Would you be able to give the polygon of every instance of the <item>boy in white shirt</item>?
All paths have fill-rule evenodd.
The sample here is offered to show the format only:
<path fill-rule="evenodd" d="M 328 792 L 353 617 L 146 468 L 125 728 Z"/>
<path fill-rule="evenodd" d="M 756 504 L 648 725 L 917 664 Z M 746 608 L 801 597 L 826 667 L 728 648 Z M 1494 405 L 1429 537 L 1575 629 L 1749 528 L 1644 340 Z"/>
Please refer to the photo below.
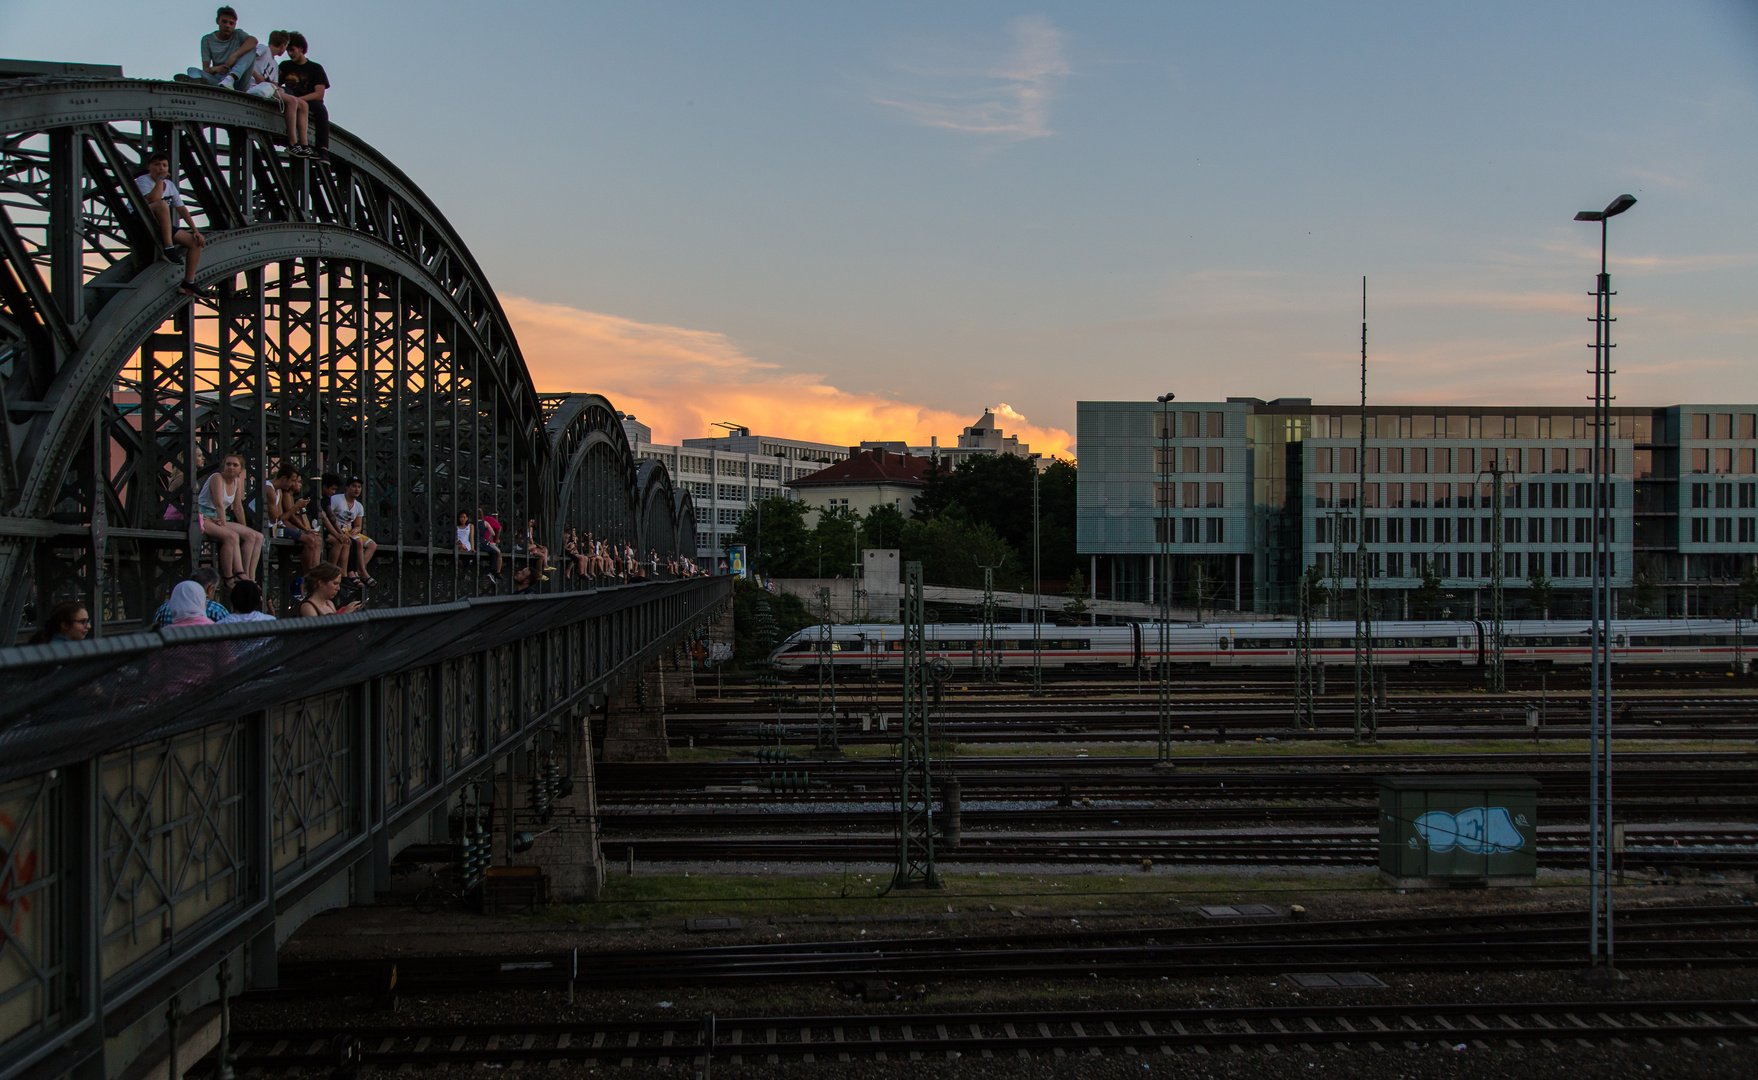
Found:
<path fill-rule="evenodd" d="M 339 565 L 346 565 L 347 547 L 357 544 L 360 555 L 358 570 L 348 575 L 369 587 L 377 583 L 365 573 L 366 567 L 376 550 L 376 543 L 362 531 L 365 509 L 361 496 L 363 487 L 362 479 L 355 476 L 348 478 L 343 492 L 333 495 L 330 502 L 330 514 L 345 539 L 336 545 L 330 558 Z"/>
<path fill-rule="evenodd" d="M 246 74 L 246 93 L 281 104 L 287 120 L 287 143 L 293 156 L 310 156 L 309 148 L 304 145 L 304 134 L 308 126 L 308 105 L 303 99 L 286 94 L 279 86 L 279 58 L 285 54 L 289 40 L 289 32 L 281 29 L 272 32 L 266 44 L 259 43 L 255 48 L 251 67 Z"/>
<path fill-rule="evenodd" d="M 170 176 L 170 159 L 167 153 L 160 151 L 148 156 L 145 173 L 135 178 L 136 187 L 144 197 L 153 221 L 157 227 L 166 257 L 174 262 L 183 261 L 185 272 L 180 292 L 189 297 L 216 296 L 215 292 L 197 287 L 193 282 L 206 241 L 184 203 L 176 183 Z M 176 218 L 180 216 L 187 228 L 176 228 Z"/>

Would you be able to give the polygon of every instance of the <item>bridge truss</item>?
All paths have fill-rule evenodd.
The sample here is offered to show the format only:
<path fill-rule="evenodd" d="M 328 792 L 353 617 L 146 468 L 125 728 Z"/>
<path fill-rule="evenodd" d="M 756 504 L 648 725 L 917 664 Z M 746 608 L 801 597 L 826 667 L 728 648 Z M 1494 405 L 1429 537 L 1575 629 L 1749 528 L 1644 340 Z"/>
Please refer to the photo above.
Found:
<path fill-rule="evenodd" d="M 100 634 L 141 627 L 172 585 L 204 558 L 195 493 L 226 452 L 244 456 L 251 505 L 284 461 L 301 468 L 316 503 L 315 479 L 324 472 L 363 477 L 367 532 L 379 543 L 371 604 L 428 605 L 484 593 L 485 555 L 455 550 L 457 511 L 487 509 L 506 526 L 503 551 L 524 546 L 526 527 L 559 558 L 567 528 L 659 557 L 695 556 L 694 510 L 660 465 L 635 462 L 612 405 L 597 395 L 539 396 L 500 305 L 476 261 L 435 205 L 390 162 L 346 131 L 333 129 L 328 163 L 288 157 L 273 141 L 283 122 L 266 102 L 215 88 L 122 79 L 0 81 L 0 526 L 0 627 L 17 628 L 55 599 L 83 600 Z M 152 152 L 164 151 L 207 241 L 196 281 L 218 295 L 193 301 L 177 292 L 183 268 L 163 255 L 135 180 Z M 283 539 L 268 544 L 257 576 L 273 599 L 299 570 L 296 544 Z M 546 588 L 586 587 L 557 573 Z"/>

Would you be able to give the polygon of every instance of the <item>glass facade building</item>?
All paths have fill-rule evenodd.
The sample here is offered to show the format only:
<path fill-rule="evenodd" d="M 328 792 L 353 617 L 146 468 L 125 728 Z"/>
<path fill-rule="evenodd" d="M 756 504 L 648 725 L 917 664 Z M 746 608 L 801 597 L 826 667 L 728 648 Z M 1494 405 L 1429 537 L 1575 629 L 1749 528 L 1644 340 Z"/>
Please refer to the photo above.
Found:
<path fill-rule="evenodd" d="M 1224 402 L 1078 402 L 1079 483 L 1078 550 L 1090 559 L 1096 592 L 1119 599 L 1148 600 L 1163 590 L 1155 555 L 1163 538 L 1172 551 L 1171 589 L 1175 602 L 1262 612 L 1292 613 L 1297 581 L 1309 568 L 1352 589 L 1360 529 L 1366 534 L 1366 574 L 1386 617 L 1409 616 L 1411 595 L 1427 582 L 1438 582 L 1447 614 L 1469 618 L 1485 608 L 1494 555 L 1493 471 L 1503 472 L 1502 549 L 1504 587 L 1515 611 L 1536 579 L 1550 586 L 1553 615 L 1584 613 L 1593 547 L 1591 408 L 1394 406 L 1324 406 L 1302 399 L 1231 398 Z M 1621 615 L 1730 614 L 1758 547 L 1758 405 L 1690 405 L 1613 409 L 1608 557 Z"/>

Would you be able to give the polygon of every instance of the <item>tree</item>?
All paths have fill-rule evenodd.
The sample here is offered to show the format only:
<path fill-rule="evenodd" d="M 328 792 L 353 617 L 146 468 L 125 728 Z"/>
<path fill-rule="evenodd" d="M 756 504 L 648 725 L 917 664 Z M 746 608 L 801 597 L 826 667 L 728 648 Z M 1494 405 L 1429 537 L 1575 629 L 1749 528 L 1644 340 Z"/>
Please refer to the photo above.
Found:
<path fill-rule="evenodd" d="M 1639 560 L 1633 577 L 1630 603 L 1634 614 L 1646 616 L 1654 616 L 1659 600 L 1659 590 L 1654 580 L 1651 566 L 1647 559 Z"/>
<path fill-rule="evenodd" d="M 733 601 L 734 627 L 734 662 L 746 670 L 759 669 L 778 643 L 813 622 L 802 599 L 786 593 L 771 595 L 755 583 L 742 579 L 735 582 Z"/>
<path fill-rule="evenodd" d="M 1442 586 L 1442 580 L 1434 570 L 1431 563 L 1424 573 L 1419 587 L 1412 598 L 1415 610 L 1420 617 L 1434 618 L 1438 616 L 1445 598 Z"/>
<path fill-rule="evenodd" d="M 913 519 L 927 523 L 959 507 L 971 521 L 990 526 L 1022 559 L 1029 559 L 1033 541 L 1032 494 L 1033 463 L 1029 458 L 998 454 L 968 456 L 952 471 L 941 467 L 928 471 L 926 486 L 914 502 Z M 1042 575 L 1049 580 L 1067 579 L 1078 566 L 1076 539 L 1077 468 L 1073 462 L 1053 460 L 1039 476 L 1039 527 L 1040 563 Z"/>
<path fill-rule="evenodd" d="M 1308 567 L 1302 583 L 1306 591 L 1309 608 L 1315 621 L 1322 618 L 1325 606 L 1330 597 L 1330 589 L 1325 583 L 1325 573 L 1323 568 L 1316 563 Z"/>
<path fill-rule="evenodd" d="M 810 571 L 800 576 L 834 576 L 847 573 L 860 556 L 862 526 L 860 517 L 843 507 L 821 511 L 809 538 L 812 563 Z"/>
<path fill-rule="evenodd" d="M 901 512 L 894 506 L 879 504 L 869 510 L 862 525 L 861 543 L 868 548 L 885 549 L 901 547 L 903 534 L 907 521 Z"/>
<path fill-rule="evenodd" d="M 1077 566 L 1068 578 L 1065 594 L 1067 600 L 1064 606 L 1064 613 L 1077 619 L 1087 614 L 1090 609 L 1087 599 L 1088 585 L 1083 571 Z"/>
<path fill-rule="evenodd" d="M 1554 590 L 1552 582 L 1543 575 L 1540 561 L 1536 553 L 1530 558 L 1531 566 L 1527 586 L 1527 598 L 1529 606 L 1537 610 L 1541 618 L 1548 619 Z"/>
<path fill-rule="evenodd" d="M 998 586 L 1017 585 L 1020 573 L 1018 556 L 990 525 L 973 521 L 960 510 L 951 510 L 930 521 L 910 521 L 905 528 L 901 547 L 903 561 L 921 561 L 925 581 L 937 584 L 975 588 L 982 586 L 981 565 L 997 565 L 996 582 Z"/>
<path fill-rule="evenodd" d="M 1740 617 L 1746 617 L 1754 605 L 1758 605 L 1758 559 L 1747 565 L 1745 573 L 1742 577 L 1737 590 L 1737 599 Z"/>
<path fill-rule="evenodd" d="M 762 500 L 743 514 L 733 535 L 734 543 L 745 543 L 752 570 L 768 577 L 809 577 L 815 574 L 817 551 L 809 539 L 811 531 L 805 525 L 805 516 L 812 508 L 801 502 L 777 496 Z"/>

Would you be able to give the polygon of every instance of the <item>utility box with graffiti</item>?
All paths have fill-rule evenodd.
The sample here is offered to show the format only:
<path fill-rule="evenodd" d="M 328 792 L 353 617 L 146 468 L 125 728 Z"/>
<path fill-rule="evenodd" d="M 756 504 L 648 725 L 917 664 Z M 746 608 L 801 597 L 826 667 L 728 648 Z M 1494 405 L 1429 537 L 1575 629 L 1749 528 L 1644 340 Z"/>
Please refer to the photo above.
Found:
<path fill-rule="evenodd" d="M 1537 802 L 1538 781 L 1526 776 L 1413 774 L 1380 777 L 1380 870 L 1389 884 L 1398 889 L 1461 886 L 1532 886 L 1536 880 Z"/>

